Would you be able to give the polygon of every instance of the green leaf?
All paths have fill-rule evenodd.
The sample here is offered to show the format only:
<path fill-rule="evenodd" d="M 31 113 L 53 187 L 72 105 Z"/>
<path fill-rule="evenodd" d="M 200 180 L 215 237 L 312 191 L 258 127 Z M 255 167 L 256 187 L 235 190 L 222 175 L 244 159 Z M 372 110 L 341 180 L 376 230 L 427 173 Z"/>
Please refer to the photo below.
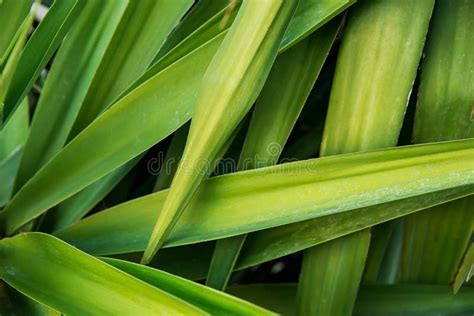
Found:
<path fill-rule="evenodd" d="M 26 144 L 23 157 L 15 184 L 15 191 L 22 187 L 32 176 L 62 148 L 66 141 L 73 122 L 85 97 L 94 75 L 123 13 L 128 3 L 123 0 L 92 0 L 87 2 L 79 18 L 58 52 L 40 97 L 31 125 L 31 132 Z"/>
<path fill-rule="evenodd" d="M 400 267 L 401 258 L 403 241 L 403 237 L 404 219 L 400 218 L 392 222 L 394 227 L 389 242 L 386 247 L 383 259 L 381 263 L 377 280 L 381 284 L 396 284 L 398 280 Z"/>
<path fill-rule="evenodd" d="M 192 304 L 197 307 L 213 315 L 274 315 L 271 312 L 252 304 L 194 282 L 173 275 L 166 272 L 121 260 L 104 258 L 103 260 L 107 263 L 135 277 L 148 283 L 153 286 Z"/>
<path fill-rule="evenodd" d="M 159 60 L 167 53 L 191 34 L 215 15 L 224 9 L 229 4 L 228 1 L 214 0 L 199 0 L 179 23 L 168 37 L 163 46 L 155 57 L 153 63 Z"/>
<path fill-rule="evenodd" d="M 5 112 L 5 98 L 7 97 L 7 93 L 10 91 L 12 80 L 18 65 L 23 47 L 28 37 L 29 30 L 34 20 L 34 14 L 30 13 L 25 19 L 21 25 L 18 31 L 18 37 L 13 47 L 10 55 L 7 61 L 5 66 L 0 75 L 0 123 L 3 127 Z"/>
<path fill-rule="evenodd" d="M 227 33 L 229 25 L 235 18 L 239 8 L 235 8 L 228 17 L 230 22 L 223 27 L 222 27 L 221 22 L 227 12 L 227 8 L 222 10 L 213 16 L 169 51 L 157 61 L 139 78 L 129 86 L 125 92 L 121 95 L 122 97 L 135 89 L 168 67 L 189 54 L 194 54 L 200 47 L 220 38 L 221 42 L 223 38 L 223 34 Z M 207 64 L 209 63 L 215 51 L 208 56 Z M 203 73 L 199 76 L 204 76 L 204 70 Z M 238 4 L 240 7 L 240 2 Z"/>
<path fill-rule="evenodd" d="M 474 137 L 474 123 L 472 115 L 472 104 L 474 96 L 473 84 L 474 80 L 474 53 L 472 49 L 474 45 L 474 35 L 470 30 L 474 25 L 474 2 L 464 0 L 441 0 L 436 2 L 431 26 L 428 36 L 425 56 L 423 61 L 419 95 L 415 120 L 414 139 L 417 143 L 459 139 Z"/>
<path fill-rule="evenodd" d="M 181 159 L 184 149 L 189 130 L 189 124 L 186 124 L 178 130 L 175 133 L 167 150 L 166 155 L 164 159 L 164 164 L 161 168 L 160 172 L 154 186 L 153 191 L 155 192 L 169 188 L 170 185 L 178 167 L 179 162 Z"/>
<path fill-rule="evenodd" d="M 246 268 L 306 249 L 313 246 L 411 213 L 469 195 L 474 193 L 474 186 L 466 186 L 432 193 L 345 212 L 316 218 L 304 221 L 250 233 L 247 238 L 236 266 L 236 270 Z M 150 265 L 193 280 L 202 279 L 206 277 L 214 248 L 214 242 L 204 242 L 196 244 L 162 249 Z M 74 245 L 78 240 L 78 245 L 87 251 L 100 253 L 106 248 L 102 248 L 102 243 L 110 243 L 114 246 L 107 249 L 112 252 L 122 253 L 124 244 L 128 248 L 128 239 L 119 239 L 119 234 L 113 234 L 111 229 L 106 228 L 107 236 L 97 233 L 103 226 L 104 222 L 92 220 L 74 232 L 64 232 L 64 237 L 69 238 Z M 139 261 L 141 254 L 137 252 L 124 254 L 127 260 Z M 116 229 L 139 229 L 139 228 L 118 224 Z M 93 229 L 95 224 L 99 225 L 97 231 Z M 90 224 L 91 231 L 86 232 Z"/>
<path fill-rule="evenodd" d="M 337 62 L 321 146 L 321 156 L 390 147 L 396 145 L 418 66 L 434 3 L 430 0 L 413 2 L 409 0 L 381 0 L 360 2 L 349 11 L 347 22 Z M 334 315 L 350 315 L 355 300 L 365 263 L 365 256 L 369 247 L 370 235 L 358 233 L 351 239 L 349 235 L 341 241 L 336 240 L 320 246 L 321 250 L 315 249 L 307 250 L 304 256 L 302 270 L 298 302 L 298 310 L 302 315 L 310 313 Z M 332 264 L 337 265 L 339 272 L 321 275 L 320 266 L 333 269 Z M 349 249 L 358 249 L 357 253 Z"/>
<path fill-rule="evenodd" d="M 462 0 L 450 1 L 441 0 L 436 3 L 427 43 L 426 53 L 423 61 L 414 130 L 414 139 L 417 143 L 474 137 L 474 114 L 473 110 L 474 90 L 474 34 L 470 31 L 474 26 L 474 2 Z M 415 282 L 449 284 L 454 280 L 455 274 L 472 234 L 474 222 L 474 213 L 472 207 L 474 201 L 472 197 L 465 200 L 453 202 L 406 218 L 401 274 L 401 279 L 406 282 Z"/>
<path fill-rule="evenodd" d="M 241 170 L 270 166 L 276 164 L 292 130 L 312 89 L 330 50 L 340 26 L 341 19 L 335 19 L 325 26 L 283 53 L 276 59 L 268 78 L 257 100 L 240 157 L 239 165 Z M 254 159 L 257 155 L 258 160 Z"/>
<path fill-rule="evenodd" d="M 224 291 L 230 278 L 243 245 L 246 239 L 247 235 L 240 235 L 217 240 L 212 258 L 210 264 L 208 274 L 206 280 L 206 285 L 216 289 L 220 291 Z"/>
<path fill-rule="evenodd" d="M 405 218 L 405 233 L 403 245 L 403 254 L 401 264 L 401 281 L 407 283 L 425 283 L 450 284 L 454 279 L 456 273 L 472 234 L 473 224 L 472 206 L 474 202 L 474 197 L 468 197 L 464 199 L 455 201 L 426 210 L 415 216 Z"/>
<path fill-rule="evenodd" d="M 473 165 L 474 139 L 454 142 L 406 147 L 329 157 L 285 164 L 212 178 L 204 182 L 168 239 L 164 246 L 173 246 L 232 236 L 327 215 L 417 196 L 428 193 L 471 184 L 474 180 Z M 84 250 L 99 254 L 108 254 L 143 250 L 153 224 L 166 197 L 167 191 L 162 191 L 120 205 L 87 218 L 57 235 Z M 396 213 L 401 211 L 395 208 Z"/>
<path fill-rule="evenodd" d="M 131 0 L 118 26 L 96 73 L 78 114 L 69 138 L 71 139 L 86 127 L 118 97 L 132 83 L 145 72 L 172 29 L 192 4 L 193 0 L 158 1 L 154 0 Z"/>
<path fill-rule="evenodd" d="M 27 99 L 25 99 L 10 120 L 0 132 L 0 179 L 3 179 L 0 183 L 0 207 L 3 207 L 9 200 L 13 190 L 14 180 L 19 166 L 24 144 L 27 138 L 29 130 L 29 109 Z"/>
<path fill-rule="evenodd" d="M 253 233 L 248 238 L 242 252 L 242 256 L 237 264 L 238 268 L 250 266 L 296 252 L 357 231 L 418 211 L 472 194 L 473 186 L 467 186 L 449 190 L 440 191 L 372 206 L 353 210 L 348 212 L 338 213 L 284 226 L 274 228 Z"/>
<path fill-rule="evenodd" d="M 60 44 L 81 11 L 84 5 L 85 1 L 69 0 L 55 1 L 44 18 L 32 34 L 21 54 L 18 66 L 12 79 L 11 87 L 6 95 L 5 104 L 5 117 L 7 121 L 12 114 L 31 88 L 39 75 Z"/>
<path fill-rule="evenodd" d="M 284 146 L 305 103 L 327 56 L 337 33 L 341 20 L 337 19 L 283 53 L 276 59 L 268 78 L 257 100 L 256 104 L 241 153 L 238 170 L 247 170 L 276 164 Z M 245 236 L 236 236 L 228 239 L 218 240 L 206 283 L 211 287 L 224 290 L 245 239 Z"/>
<path fill-rule="evenodd" d="M 151 266 L 191 280 L 201 280 L 205 278 L 207 274 L 215 245 L 215 241 L 211 241 L 180 247 L 164 248 L 158 253 L 150 264 Z M 132 253 L 118 254 L 116 257 L 137 262 L 141 259 L 142 252 L 136 252 Z"/>
<path fill-rule="evenodd" d="M 255 302 L 261 306 L 266 306 L 282 315 L 296 315 L 296 284 L 290 283 L 277 283 L 275 284 L 263 284 L 241 285 L 229 287 L 228 292 L 238 297 L 245 298 L 246 300 Z"/>
<path fill-rule="evenodd" d="M 149 79 L 162 70 L 207 42 L 217 37 L 226 31 L 233 21 L 238 12 L 241 2 L 237 0 L 237 5 L 230 12 L 226 9 L 222 10 L 203 24 L 182 41 L 165 54 L 140 78 L 135 83 L 129 87 L 128 92 L 137 87 Z M 287 49 L 298 42 L 323 25 L 352 4 L 354 0 L 300 0 L 295 13 L 285 33 L 283 41 L 280 45 L 280 52 Z M 225 25 L 222 25 L 223 20 L 226 20 Z"/>
<path fill-rule="evenodd" d="M 10 156 L 5 157 L 0 163 L 0 179 L 3 179 L 0 183 L 0 207 L 3 207 L 9 200 L 11 196 L 13 189 L 14 181 L 20 162 L 21 157 L 23 152 L 22 148 L 18 148 L 12 152 L 11 152 Z"/>
<path fill-rule="evenodd" d="M 462 262 L 457 271 L 453 284 L 453 289 L 455 294 L 459 293 L 459 290 L 463 284 L 469 282 L 473 275 L 474 271 L 474 243 L 471 243 L 466 253 L 463 258 Z"/>
<path fill-rule="evenodd" d="M 235 267 L 236 271 L 285 256 L 357 231 L 415 212 L 469 195 L 474 193 L 474 186 L 467 186 L 432 193 L 345 212 L 316 218 L 304 221 L 250 233 L 247 238 Z M 202 279 L 206 277 L 214 248 L 214 242 L 204 242 L 190 245 L 162 249 L 152 262 L 151 266 L 194 280 Z M 90 233 L 82 231 L 88 224 L 78 230 L 76 235 L 69 236 L 66 231 L 65 235 L 74 243 L 79 240 L 79 246 L 90 252 L 105 250 L 100 244 L 108 242 L 114 244 L 109 250 L 120 252 L 124 249 L 123 246 L 127 244 L 127 239 L 120 240 L 117 233 L 110 239 L 91 229 Z M 142 253 L 126 253 L 127 257 L 133 255 L 135 259 L 126 259 L 138 261 Z M 99 238 L 107 239 L 98 242 Z M 124 225 L 117 228 L 125 229 Z M 127 226 L 126 229 L 135 229 Z M 85 234 L 78 237 L 81 233 Z M 97 222 L 97 225 L 103 226 Z"/>
<path fill-rule="evenodd" d="M 72 141 L 53 159 L 40 170 L 17 194 L 3 212 L 7 217 L 22 214 L 23 219 L 17 218 L 12 226 L 13 230 L 34 218 L 53 206 L 101 178 L 141 153 L 176 130 L 191 117 L 194 93 L 198 86 L 209 61 L 209 54 L 214 53 L 222 39 L 218 38 L 154 77 L 116 104 L 102 115 Z M 128 133 L 127 130 L 140 131 L 140 137 L 135 133 Z M 161 102 L 155 103 L 157 93 L 161 97 Z M 110 134 L 111 130 L 122 134 Z M 183 76 L 187 72 L 195 75 Z M 56 181 L 50 181 L 51 177 L 55 177 Z"/>
<path fill-rule="evenodd" d="M 27 99 L 24 99 L 20 106 L 11 119 L 4 127 L 0 132 L 0 161 L 2 161 L 12 154 L 14 151 L 23 146 L 28 136 L 29 128 L 29 108 Z"/>
<path fill-rule="evenodd" d="M 448 286 L 424 285 L 409 285 L 374 285 L 362 287 L 359 293 L 354 310 L 354 315 L 460 315 L 469 314 L 474 308 L 474 302 L 471 297 L 474 295 L 474 288 L 467 288 L 457 295 L 453 295 Z M 272 308 L 276 311 L 284 315 L 295 315 L 295 309 L 296 285 L 292 284 L 272 284 L 270 285 L 251 285 L 231 287 L 229 293 L 250 301 L 265 307 Z"/>
<path fill-rule="evenodd" d="M 284 51 L 316 30 L 350 6 L 356 2 L 356 0 L 300 0 L 295 13 L 286 30 L 280 45 L 280 50 Z M 311 26 L 309 21 L 315 21 Z M 296 37 L 297 41 L 294 40 Z"/>
<path fill-rule="evenodd" d="M 47 315 L 52 316 L 60 316 L 61 314 L 27 297 L 6 284 L 2 281 L 0 281 L 0 315 L 20 315 L 43 316 Z"/>
<path fill-rule="evenodd" d="M 349 12 L 345 32 L 338 57 L 336 71 L 331 92 L 330 101 L 321 148 L 322 156 L 391 147 L 396 145 L 421 55 L 434 1 L 430 0 L 417 1 L 415 5 L 411 0 L 381 0 L 376 2 L 368 1 L 359 3 Z"/>
<path fill-rule="evenodd" d="M 139 1 L 134 1 L 126 11 L 126 15 L 122 20 L 97 73 L 77 118 L 70 136 L 76 134 L 99 114 L 101 110 L 119 96 L 126 86 L 145 71 L 136 65 L 137 61 L 146 66 L 162 44 L 165 37 L 179 18 L 189 6 L 190 1 L 173 2 Z M 129 162 L 122 166 L 62 203 L 47 219 L 52 221 L 52 229 L 56 230 L 71 224 L 79 219 L 84 215 L 113 188 L 116 183 L 130 170 L 138 159 L 134 158 L 134 162 Z M 110 69 L 115 67 L 116 75 L 111 75 Z M 133 24 L 134 28 L 130 27 L 130 21 L 136 21 L 141 22 Z M 129 65 L 128 70 L 124 65 L 124 57 Z M 163 15 L 170 19 L 163 19 L 155 17 Z M 158 30 L 162 29 L 161 36 L 156 36 Z M 141 31 L 140 37 L 136 38 L 137 31 Z M 123 81 L 116 78 L 121 74 Z"/>
<path fill-rule="evenodd" d="M 370 245 L 365 264 L 362 282 L 370 284 L 371 283 L 377 283 L 379 277 L 382 264 L 384 258 L 394 230 L 395 222 L 384 223 L 384 224 L 373 227 L 371 231 Z"/>
<path fill-rule="evenodd" d="M 363 270 L 359 268 L 364 266 L 370 242 L 370 230 L 363 230 L 311 248 L 305 251 L 298 287 L 297 303 L 297 315 L 351 315 L 355 299 L 355 294 L 357 293 Z M 317 268 L 313 264 L 318 264 Z M 337 278 L 333 277 L 337 274 Z"/>
<path fill-rule="evenodd" d="M 202 315 L 206 313 L 167 293 L 151 286 L 97 259 L 86 254 L 51 236 L 39 233 L 27 233 L 11 238 L 5 238 L 0 241 L 0 278 L 26 295 L 63 313 L 75 315 L 129 315 L 133 314 L 150 315 L 160 312 L 169 314 Z M 31 265 L 31 258 L 35 259 L 35 264 Z"/>
<path fill-rule="evenodd" d="M 93 183 L 146 150 L 172 133 L 190 119 L 193 110 L 195 94 L 199 87 L 205 70 L 223 38 L 221 34 L 155 75 L 118 102 L 95 121 L 72 141 L 36 174 L 16 195 L 2 213 L 3 221 L 10 216 L 17 217 L 7 225 L 11 231 L 41 214 L 48 209 Z M 308 20 L 307 27 L 311 28 L 314 23 L 320 23 L 320 20 Z M 333 13 L 332 11 L 323 11 L 324 18 Z M 125 132 L 133 129 L 134 133 Z M 294 37 L 291 42 L 298 41 Z"/>
<path fill-rule="evenodd" d="M 280 40 L 299 1 L 244 1 L 234 22 L 212 60 L 202 80 L 202 85 L 196 101 L 196 110 L 194 114 L 182 159 L 171 185 L 169 193 L 158 218 L 143 256 L 142 262 L 147 263 L 152 259 L 181 215 L 203 179 L 212 171 L 209 165 L 201 168 L 203 162 L 212 162 L 246 114 L 257 97 L 276 57 Z"/>
<path fill-rule="evenodd" d="M 474 289 L 471 288 L 454 295 L 448 286 L 406 284 L 408 285 L 378 285 L 362 288 L 358 295 L 354 313 L 356 315 L 459 315 L 467 315 L 474 310 L 474 301 L 472 298 L 474 294 Z"/>
<path fill-rule="evenodd" d="M 0 35 L 0 65 L 4 66 L 3 65 L 8 56 L 9 55 L 14 43 L 16 42 L 16 38 L 21 25 L 27 16 L 30 10 L 33 0 L 17 1 L 19 0 L 5 0 L 0 3 L 0 21 L 2 21 L 2 31 Z"/>
<path fill-rule="evenodd" d="M 128 162 L 86 188 L 67 199 L 48 212 L 43 220 L 42 226 L 48 231 L 54 231 L 62 229 L 69 226 L 78 221 L 96 206 L 125 176 L 139 160 L 140 156 Z"/>

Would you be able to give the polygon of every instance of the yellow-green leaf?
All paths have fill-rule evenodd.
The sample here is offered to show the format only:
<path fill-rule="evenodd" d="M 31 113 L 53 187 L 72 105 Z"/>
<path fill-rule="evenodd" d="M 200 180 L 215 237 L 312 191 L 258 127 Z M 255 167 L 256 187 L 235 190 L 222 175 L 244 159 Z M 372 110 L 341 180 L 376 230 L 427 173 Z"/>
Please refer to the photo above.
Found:
<path fill-rule="evenodd" d="M 205 181 L 166 241 L 165 246 L 173 246 L 227 237 L 346 211 L 470 184 L 474 181 L 473 139 L 446 143 L 414 146 L 382 150 L 366 153 L 357 153 L 303 161 L 216 177 Z M 159 210 L 165 200 L 167 191 L 162 191 L 120 205 L 85 219 L 58 234 L 62 238 L 85 250 L 100 254 L 127 252 L 143 250 Z M 212 194 L 213 199 L 206 198 Z"/>
<path fill-rule="evenodd" d="M 191 281 L 173 275 L 165 272 L 148 267 L 120 260 L 114 259 L 102 258 L 105 262 L 129 274 L 177 297 L 192 304 L 197 307 L 213 315 L 273 315 L 273 313 L 250 303 Z"/>
<path fill-rule="evenodd" d="M 422 67 L 421 78 L 415 119 L 414 140 L 417 143 L 450 140 L 474 137 L 474 33 L 470 30 L 474 29 L 474 2 L 467 0 L 437 0 L 428 37 L 425 56 Z M 454 280 L 455 274 L 472 234 L 474 225 L 473 197 L 442 205 L 406 218 L 401 273 L 401 279 L 406 282 L 422 282 L 448 284 Z"/>
<path fill-rule="evenodd" d="M 161 290 L 151 286 L 95 258 L 90 256 L 51 236 L 39 233 L 28 233 L 0 240 L 0 278 L 26 295 L 65 314 L 78 315 L 151 315 L 158 314 L 189 315 L 207 315 L 203 311 Z M 31 258 L 34 258 L 34 265 L 31 264 Z"/>
<path fill-rule="evenodd" d="M 281 38 L 299 0 L 246 1 L 242 5 L 236 18 L 212 60 L 203 78 L 184 153 L 162 210 L 158 218 L 143 256 L 143 262 L 149 262 L 161 246 L 166 236 L 174 226 L 192 197 L 200 183 L 210 172 L 210 163 L 216 159 L 218 153 L 230 137 L 257 97 L 276 57 Z"/>

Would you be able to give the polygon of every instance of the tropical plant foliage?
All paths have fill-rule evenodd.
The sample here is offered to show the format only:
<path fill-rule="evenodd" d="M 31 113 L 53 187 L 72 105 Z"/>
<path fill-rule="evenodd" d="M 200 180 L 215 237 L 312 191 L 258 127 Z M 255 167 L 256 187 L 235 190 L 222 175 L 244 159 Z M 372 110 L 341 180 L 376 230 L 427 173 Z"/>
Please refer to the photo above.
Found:
<path fill-rule="evenodd" d="M 459 315 L 474 314 L 474 289 L 470 281 L 474 268 L 474 31 L 474 0 L 189 0 L 0 0 L 0 279 L 0 315 Z"/>

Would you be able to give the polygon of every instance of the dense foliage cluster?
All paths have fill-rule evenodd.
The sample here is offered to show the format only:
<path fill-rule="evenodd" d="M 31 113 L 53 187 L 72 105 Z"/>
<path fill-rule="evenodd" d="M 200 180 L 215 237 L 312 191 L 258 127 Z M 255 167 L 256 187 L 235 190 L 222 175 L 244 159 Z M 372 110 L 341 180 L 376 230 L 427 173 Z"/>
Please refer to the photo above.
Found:
<path fill-rule="evenodd" d="M 0 0 L 0 255 L 0 315 L 382 315 L 474 315 L 474 287 L 470 279 L 474 269 L 474 0 Z"/>

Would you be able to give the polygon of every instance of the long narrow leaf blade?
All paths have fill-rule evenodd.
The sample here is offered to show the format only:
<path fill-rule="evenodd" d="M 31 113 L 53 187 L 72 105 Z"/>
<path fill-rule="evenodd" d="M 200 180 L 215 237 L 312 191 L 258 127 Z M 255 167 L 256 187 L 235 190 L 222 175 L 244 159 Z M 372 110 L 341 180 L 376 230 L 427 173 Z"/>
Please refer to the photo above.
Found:
<path fill-rule="evenodd" d="M 18 148 L 11 152 L 9 156 L 0 161 L 0 179 L 2 179 L 0 186 L 0 207 L 3 207 L 10 200 L 13 190 L 14 180 L 17 173 L 21 158 L 22 154 L 22 148 Z"/>
<path fill-rule="evenodd" d="M 29 39 L 27 44 L 22 52 L 19 62 L 18 68 L 13 76 L 11 86 L 5 100 L 5 117 L 7 121 L 33 85 L 40 73 L 44 68 L 60 44 L 81 11 L 86 1 L 70 0 L 55 0 L 48 12 Z"/>
<path fill-rule="evenodd" d="M 373 284 L 378 283 L 383 260 L 386 254 L 388 246 L 391 240 L 393 232 L 394 232 L 395 222 L 392 221 L 372 228 L 371 231 L 370 245 L 366 260 L 363 274 L 362 283 L 367 284 Z"/>
<path fill-rule="evenodd" d="M 258 231 L 249 234 L 243 247 L 241 255 L 236 264 L 236 270 L 249 267 L 300 251 L 308 248 L 363 229 L 437 205 L 474 194 L 474 186 L 470 185 L 421 195 L 409 198 L 312 219 Z M 88 252 L 102 255 L 126 253 L 126 257 L 132 257 L 134 261 L 138 261 L 142 253 L 127 253 L 140 250 L 140 244 L 145 247 L 146 235 L 141 237 L 140 225 L 136 227 L 127 224 L 132 213 L 128 216 L 123 213 L 105 211 L 109 215 L 93 216 L 81 223 L 75 228 L 59 233 L 59 236 Z M 165 244 L 165 248 L 158 253 L 151 265 L 160 269 L 195 280 L 202 279 L 206 277 L 214 248 L 214 242 L 202 242 L 185 246 L 175 247 L 171 244 Z M 136 238 L 143 240 L 129 247 L 130 237 L 114 234 L 118 230 L 132 230 L 138 233 Z M 113 229 L 109 228 L 107 223 L 113 218 L 117 216 L 121 217 L 121 221 L 111 223 L 117 226 Z M 207 240 L 205 236 L 197 235 L 191 243 Z M 213 228 L 220 232 L 220 227 L 216 225 Z M 148 216 L 145 214 L 134 214 L 134 216 Z M 217 212 L 214 217 L 220 216 Z"/>
<path fill-rule="evenodd" d="M 284 51 L 297 43 L 299 41 L 294 41 L 295 38 L 301 40 L 316 30 L 324 24 L 346 9 L 356 2 L 356 0 L 300 0 L 293 19 L 290 22 L 286 30 L 279 48 Z M 308 26 L 308 21 L 318 21 L 318 22 L 309 27 Z M 326 13 L 331 12 L 330 15 Z"/>
<path fill-rule="evenodd" d="M 354 315 L 462 315 L 471 313 L 474 308 L 474 302 L 472 299 L 474 292 L 474 288 L 468 288 L 457 295 L 452 294 L 447 286 L 425 285 L 374 285 L 362 287 L 355 304 Z M 270 308 L 275 307 L 275 311 L 279 312 L 283 315 L 294 315 L 296 310 L 295 306 L 296 286 L 293 284 L 276 284 L 272 285 L 255 285 L 239 286 L 229 289 L 229 293 L 263 306 Z"/>
<path fill-rule="evenodd" d="M 43 316 L 61 316 L 60 313 L 31 299 L 17 291 L 13 288 L 2 282 L 0 285 L 0 315 L 20 315 Z"/>
<path fill-rule="evenodd" d="M 471 243 L 466 253 L 463 258 L 462 262 L 457 271 L 453 284 L 453 289 L 455 294 L 457 294 L 464 283 L 468 283 L 474 274 L 474 243 Z"/>
<path fill-rule="evenodd" d="M 6 63 L 0 75 L 0 118 L 1 128 L 5 125 L 6 120 L 4 118 L 6 115 L 5 100 L 8 95 L 8 93 L 11 89 L 11 84 L 18 67 L 19 62 L 23 48 L 27 40 L 30 28 L 34 20 L 34 13 L 30 12 L 24 20 L 19 29 L 18 34 L 13 46 L 12 50 Z"/>
<path fill-rule="evenodd" d="M 238 268 L 246 267 L 287 255 L 333 239 L 342 236 L 409 214 L 437 205 L 461 198 L 472 194 L 474 186 L 467 186 L 443 191 L 439 191 L 410 198 L 345 212 L 313 219 L 302 222 L 255 232 L 249 236 L 242 252 L 242 256 L 237 264 Z"/>
<path fill-rule="evenodd" d="M 203 179 L 212 171 L 209 167 L 201 170 L 201 162 L 214 161 L 222 148 L 246 114 L 257 97 L 277 55 L 279 43 L 299 0 L 275 1 L 244 1 L 234 22 L 212 60 L 203 78 L 183 156 L 170 188 L 168 196 L 157 220 L 144 253 L 142 261 L 146 263 L 150 261 L 161 246 L 164 240 L 181 215 Z"/>
<path fill-rule="evenodd" d="M 439 144 L 414 146 L 316 159 L 217 177 L 206 180 L 173 231 L 166 244 L 170 246 L 226 237 L 345 211 L 407 198 L 469 184 L 474 180 L 473 139 Z M 101 253 L 106 253 L 115 247 L 113 240 L 121 244 L 123 252 L 143 250 L 158 209 L 166 197 L 167 191 L 162 191 L 121 205 L 84 220 L 57 235 L 88 251 L 101 248 Z M 89 247 L 80 244 L 82 235 L 85 241 L 91 238 Z M 83 235 L 80 230 L 82 225 L 91 231 Z M 205 198 L 212 192 L 214 199 Z M 105 243 L 100 234 L 109 238 Z M 128 229 L 117 229 L 125 225 Z M 198 241 L 194 236 L 200 236 Z"/>
<path fill-rule="evenodd" d="M 5 126 L 0 132 L 0 161 L 11 155 L 11 153 L 24 145 L 28 136 L 29 126 L 29 107 L 27 99 L 24 99 L 18 110 L 17 110 L 12 118 Z"/>
<path fill-rule="evenodd" d="M 161 313 L 192 315 L 202 315 L 206 313 L 163 291 L 150 286 L 135 278 L 82 252 L 51 236 L 39 233 L 28 233 L 11 238 L 1 239 L 0 244 L 0 278 L 25 294 L 65 314 L 80 315 L 86 314 L 95 315 L 125 315 L 138 314 L 149 315 Z M 32 256 L 35 260 L 35 265 L 30 265 Z"/>
<path fill-rule="evenodd" d="M 354 293 L 357 293 L 362 273 L 360 267 L 364 265 L 369 246 L 370 238 L 370 231 L 364 230 L 351 234 L 317 246 L 312 248 L 304 254 L 304 258 L 298 286 L 297 305 L 297 315 L 351 315 L 355 299 L 353 299 Z M 339 280 L 347 281 L 343 283 L 334 278 L 335 274 Z M 343 252 L 343 255 L 335 255 Z M 308 304 L 311 300 L 312 304 Z"/>
<path fill-rule="evenodd" d="M 184 126 L 177 131 L 176 131 L 170 144 L 167 151 L 166 156 L 164 159 L 163 165 L 154 186 L 153 191 L 156 192 L 169 188 L 170 185 L 178 167 L 179 162 L 181 159 L 184 149 L 186 143 L 186 139 L 189 131 L 189 123 Z"/>
<path fill-rule="evenodd" d="M 13 191 L 14 182 L 18 169 L 23 151 L 23 147 L 28 136 L 29 130 L 29 107 L 27 99 L 25 99 L 9 121 L 0 132 L 0 179 L 3 179 L 0 183 L 0 207 L 3 207 L 9 200 Z"/>
<path fill-rule="evenodd" d="M 30 10 L 33 0 L 18 1 L 16 0 L 3 0 L 0 4 L 0 21 L 2 21 L 2 31 L 0 35 L 0 64 L 2 66 L 7 57 L 10 52 L 12 45 L 15 41 L 15 38 L 22 23 L 28 14 Z"/>
<path fill-rule="evenodd" d="M 86 188 L 67 199 L 48 212 L 42 222 L 42 227 L 49 231 L 54 231 L 62 229 L 73 224 L 78 221 L 96 206 L 115 186 L 129 172 L 139 159 L 135 158 L 112 172 Z"/>
<path fill-rule="evenodd" d="M 474 98 L 474 35 L 471 30 L 474 26 L 474 2 L 462 0 L 451 1 L 441 0 L 436 3 L 427 43 L 426 53 L 422 68 L 413 140 L 417 143 L 460 139 L 474 136 L 473 102 Z M 417 282 L 447 284 L 452 282 L 465 250 L 471 238 L 474 224 L 474 213 L 472 207 L 474 199 L 471 197 L 422 212 L 406 219 L 401 272 L 401 279 L 406 282 Z"/>
<path fill-rule="evenodd" d="M 163 46 L 155 57 L 153 63 L 159 60 L 167 53 L 186 38 L 197 29 L 220 11 L 224 9 L 229 3 L 225 1 L 217 0 L 199 0 L 179 23 L 168 37 Z"/>
<path fill-rule="evenodd" d="M 259 315 L 272 315 L 273 313 L 257 306 L 223 293 L 185 279 L 170 274 L 165 272 L 144 266 L 120 260 L 103 258 L 105 262 L 133 276 L 188 302 L 213 315 L 248 315 L 252 314 Z"/>

